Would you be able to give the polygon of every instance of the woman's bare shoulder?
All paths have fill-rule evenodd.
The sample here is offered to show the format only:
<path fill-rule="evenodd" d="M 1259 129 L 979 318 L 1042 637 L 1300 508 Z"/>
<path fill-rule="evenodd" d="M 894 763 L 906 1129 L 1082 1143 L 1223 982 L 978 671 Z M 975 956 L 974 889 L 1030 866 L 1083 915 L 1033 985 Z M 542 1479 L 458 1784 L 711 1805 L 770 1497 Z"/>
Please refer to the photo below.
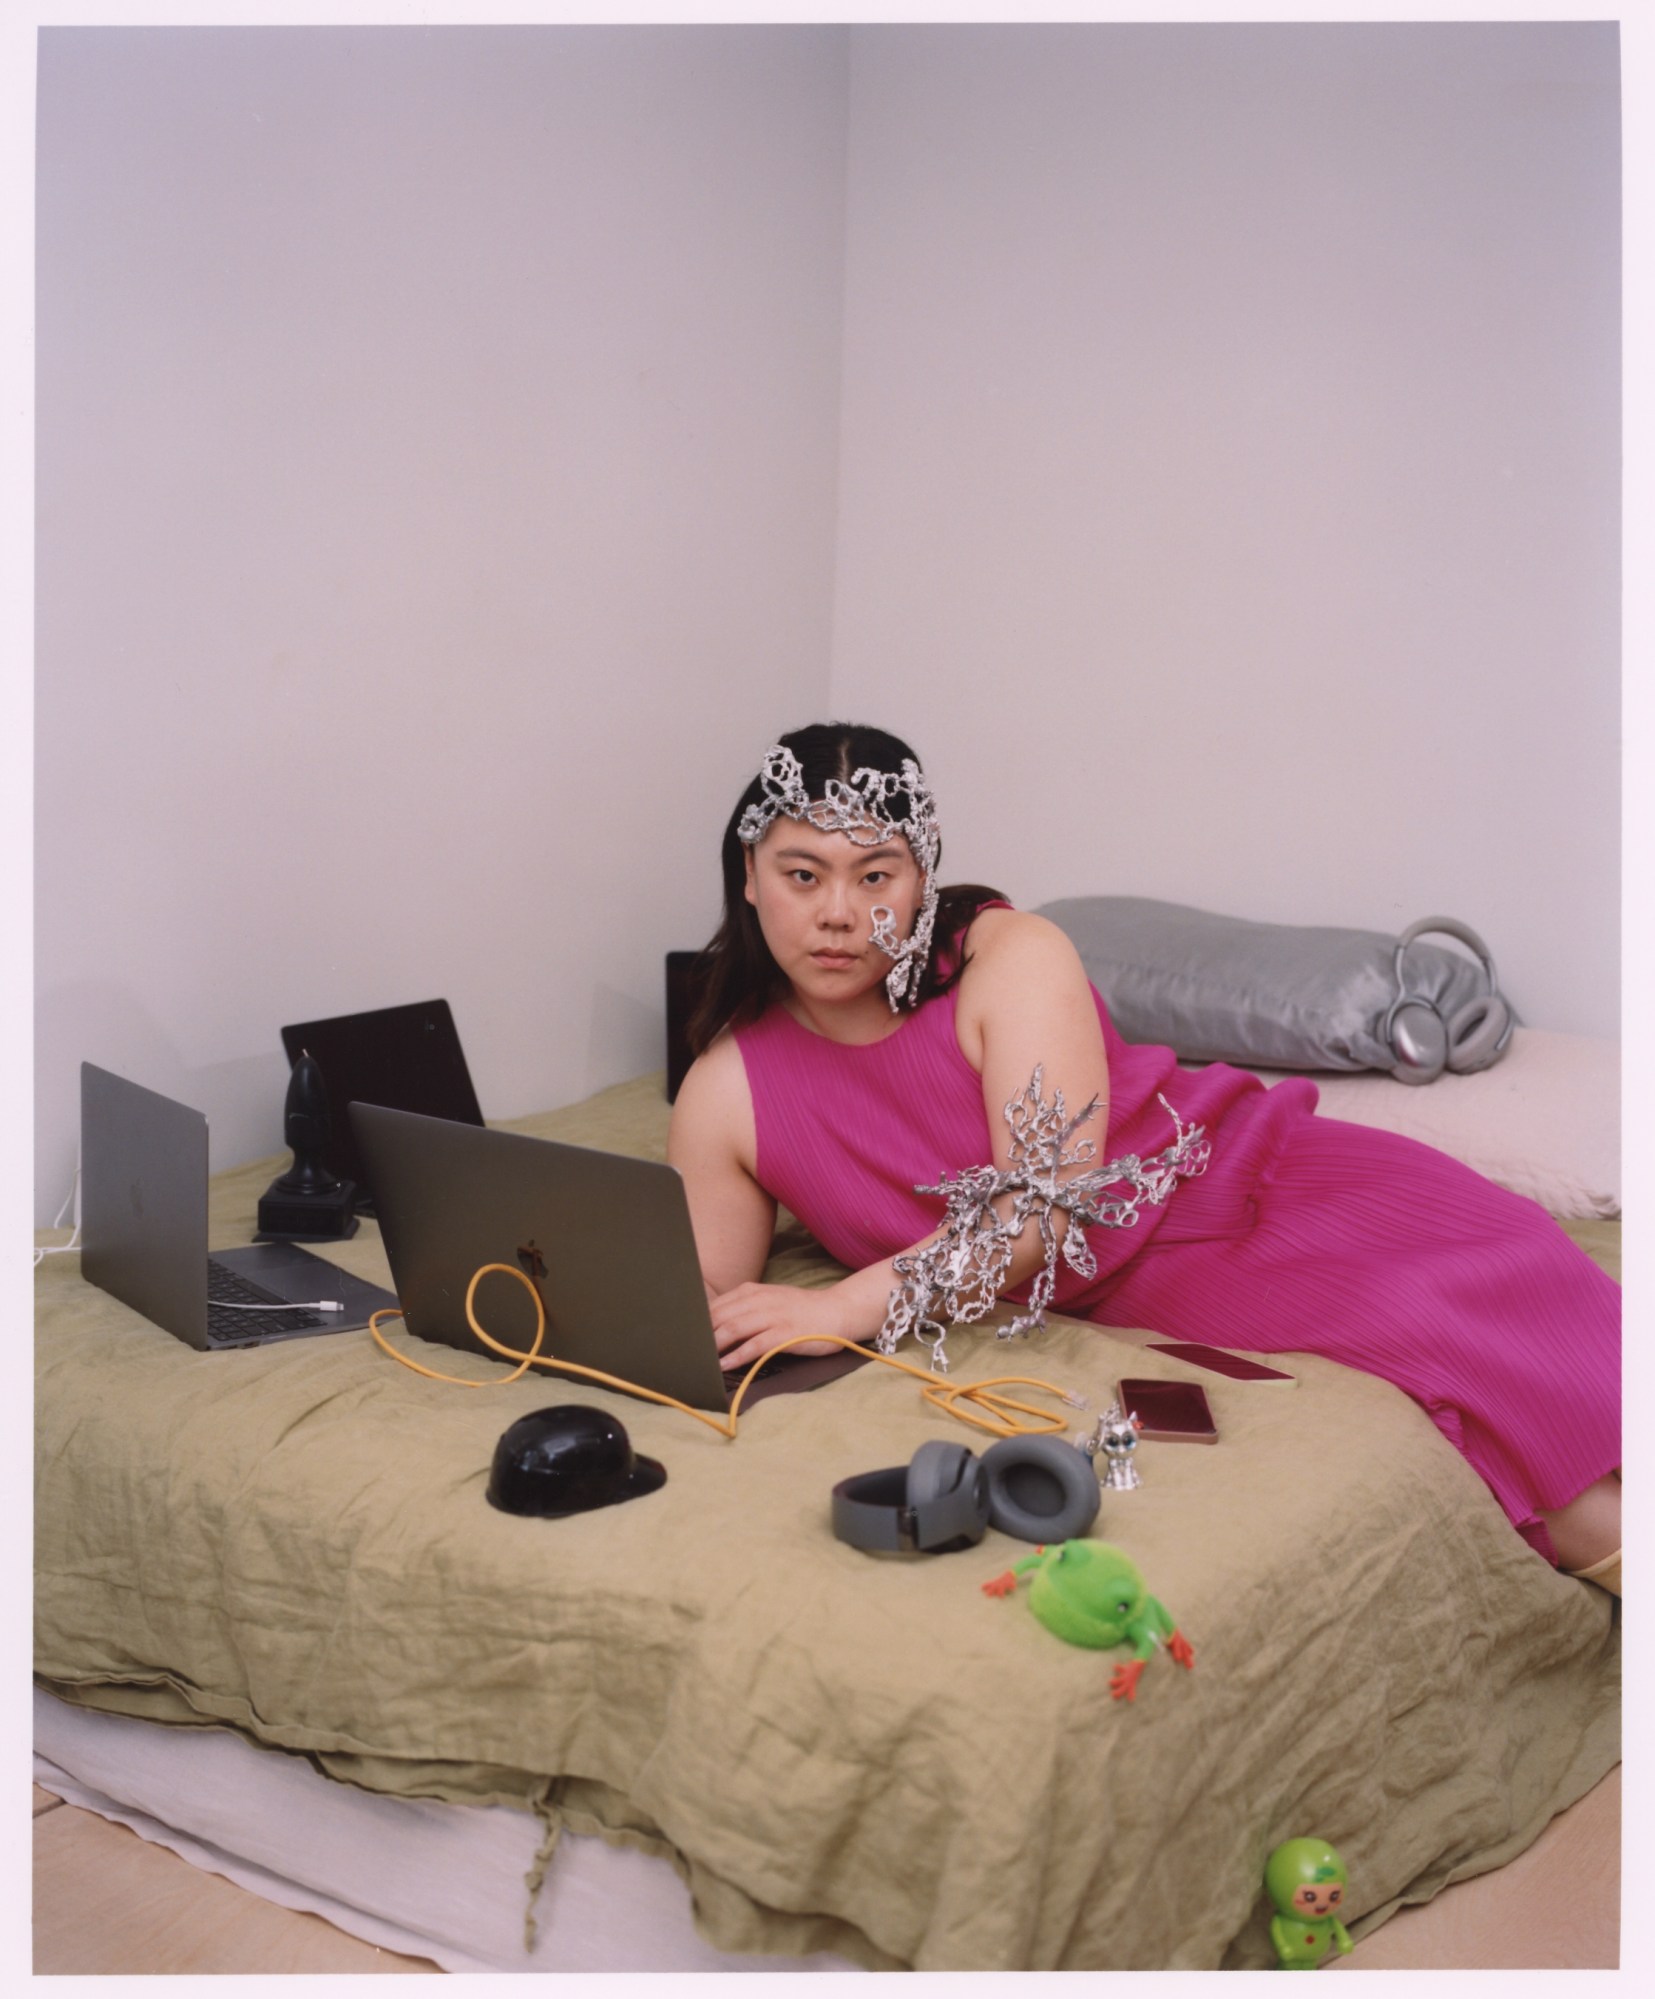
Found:
<path fill-rule="evenodd" d="M 735 1035 L 726 1026 L 690 1065 L 681 1082 L 676 1103 L 716 1101 L 737 1088 L 745 1095 L 746 1083 L 745 1067 Z"/>
<path fill-rule="evenodd" d="M 1035 913 L 1001 907 L 981 909 L 966 932 L 966 947 L 973 963 L 1015 973 L 1043 969 L 1078 967 L 1080 960 L 1071 939 L 1054 923 Z"/>
<path fill-rule="evenodd" d="M 1055 1046 L 1058 1029 L 1087 1037 L 1097 1033 L 1088 978 L 1071 940 L 1054 924 L 1037 914 L 1000 909 L 980 911 L 968 934 L 968 962 L 960 984 L 955 1020 L 958 1044 L 969 1065 L 984 1074 L 990 1038 L 1002 1039 L 1009 1029 L 1015 1040 L 1031 1023 L 1039 1044 Z"/>
<path fill-rule="evenodd" d="M 745 1067 L 734 1035 L 726 1027 L 692 1063 L 683 1078 L 673 1106 L 672 1133 L 675 1138 L 703 1143 L 722 1137 L 741 1154 L 750 1148 L 753 1114 Z"/>
<path fill-rule="evenodd" d="M 995 1106 L 1005 1101 L 1004 1091 L 1020 1089 L 1038 1064 L 1063 1085 L 1072 1103 L 1107 1089 L 1106 1057 L 1093 990 L 1074 944 L 1059 927 L 1035 913 L 983 912 L 977 923 L 998 916 L 975 950 L 962 980 L 956 1012 L 957 1040 L 967 1062 L 984 1077 L 985 1096 Z"/>

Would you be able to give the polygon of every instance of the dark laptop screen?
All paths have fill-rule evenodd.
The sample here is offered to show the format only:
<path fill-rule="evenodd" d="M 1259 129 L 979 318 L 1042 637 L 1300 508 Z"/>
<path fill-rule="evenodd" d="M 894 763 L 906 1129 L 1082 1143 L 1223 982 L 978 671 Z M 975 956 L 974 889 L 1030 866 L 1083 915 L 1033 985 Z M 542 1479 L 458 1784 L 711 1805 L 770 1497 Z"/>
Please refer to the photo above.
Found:
<path fill-rule="evenodd" d="M 484 1122 L 447 1001 L 438 999 L 282 1027 L 282 1041 L 290 1064 L 307 1051 L 320 1066 L 328 1094 L 333 1136 L 326 1154 L 328 1166 L 372 1196 L 346 1113 L 348 1103 L 358 1101 L 476 1126 Z"/>

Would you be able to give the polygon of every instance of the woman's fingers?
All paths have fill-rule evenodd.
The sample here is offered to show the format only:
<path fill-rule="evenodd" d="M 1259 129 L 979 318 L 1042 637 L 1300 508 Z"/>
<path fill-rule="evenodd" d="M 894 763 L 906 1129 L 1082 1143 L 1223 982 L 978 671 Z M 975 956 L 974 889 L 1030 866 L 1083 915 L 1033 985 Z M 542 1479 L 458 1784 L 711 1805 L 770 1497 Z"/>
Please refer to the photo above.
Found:
<path fill-rule="evenodd" d="M 726 1368 L 749 1364 L 784 1341 L 802 1338 L 805 1342 L 789 1351 L 822 1353 L 834 1351 L 831 1343 L 814 1336 L 822 1316 L 820 1300 L 795 1287 L 746 1283 L 712 1301 L 711 1316 L 721 1359 Z"/>

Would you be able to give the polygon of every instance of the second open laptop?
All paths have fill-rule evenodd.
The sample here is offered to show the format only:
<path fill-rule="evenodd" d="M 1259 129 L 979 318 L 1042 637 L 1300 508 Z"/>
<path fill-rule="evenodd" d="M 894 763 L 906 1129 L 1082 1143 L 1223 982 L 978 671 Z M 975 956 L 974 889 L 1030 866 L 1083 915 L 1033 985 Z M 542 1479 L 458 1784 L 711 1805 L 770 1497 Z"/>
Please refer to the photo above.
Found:
<path fill-rule="evenodd" d="M 291 1242 L 256 1243 L 208 1254 L 208 1126 L 202 1113 L 90 1063 L 81 1064 L 81 1269 L 84 1276 L 178 1338 L 199 1349 L 263 1345 L 274 1340 L 361 1328 L 374 1310 L 396 1307 L 396 1297 Z M 336 1305 L 332 1311 L 314 1309 L 322 1300 Z"/>
<path fill-rule="evenodd" d="M 379 1227 L 409 1330 L 424 1339 L 487 1355 L 466 1322 L 465 1293 L 475 1272 L 489 1262 L 514 1266 L 536 1281 L 548 1315 L 544 1351 L 700 1408 L 725 1411 L 731 1387 L 721 1368 L 681 1177 L 665 1164 L 353 1102 L 347 1115 L 376 1193 Z M 530 1348 L 535 1332 L 534 1304 L 522 1283 L 496 1272 L 480 1282 L 472 1309 L 490 1335 L 517 1352 Z M 865 1356 L 841 1350 L 825 1356 L 780 1356 L 756 1376 L 742 1406 L 769 1394 L 812 1388 L 862 1364 Z"/>
<path fill-rule="evenodd" d="M 331 1110 L 331 1133 L 324 1151 L 325 1164 L 339 1177 L 356 1185 L 355 1212 L 372 1215 L 376 1189 L 356 1146 L 344 1107 L 357 1100 L 481 1127 L 484 1121 L 448 1001 L 440 998 L 282 1026 L 280 1035 L 290 1065 L 307 1052 L 320 1067 Z"/>

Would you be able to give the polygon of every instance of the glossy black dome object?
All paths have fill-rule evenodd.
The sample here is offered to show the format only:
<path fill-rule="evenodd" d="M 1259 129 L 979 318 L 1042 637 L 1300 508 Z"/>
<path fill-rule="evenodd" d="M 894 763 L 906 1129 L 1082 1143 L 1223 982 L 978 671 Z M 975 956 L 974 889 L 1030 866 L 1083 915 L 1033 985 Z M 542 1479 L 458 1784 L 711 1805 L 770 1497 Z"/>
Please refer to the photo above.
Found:
<path fill-rule="evenodd" d="M 635 1454 L 623 1424 L 606 1412 L 590 1405 L 558 1405 L 521 1417 L 504 1432 L 495 1449 L 486 1497 L 496 1508 L 513 1514 L 554 1517 L 591 1510 L 655 1491 L 666 1482 L 666 1471 L 658 1461 Z"/>

